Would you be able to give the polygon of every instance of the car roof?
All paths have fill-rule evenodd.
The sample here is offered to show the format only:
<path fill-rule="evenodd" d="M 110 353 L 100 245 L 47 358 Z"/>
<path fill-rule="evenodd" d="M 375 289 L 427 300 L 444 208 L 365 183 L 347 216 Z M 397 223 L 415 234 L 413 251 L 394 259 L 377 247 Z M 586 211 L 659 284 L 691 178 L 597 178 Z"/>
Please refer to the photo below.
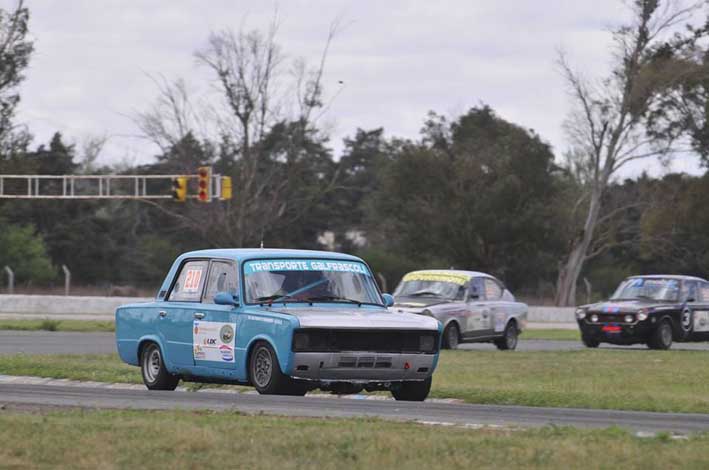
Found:
<path fill-rule="evenodd" d="M 413 271 L 407 274 L 416 273 L 421 273 L 444 274 L 453 274 L 466 276 L 471 277 L 484 277 L 496 279 L 495 277 L 489 274 L 481 272 L 464 270 L 446 269 L 429 269 L 427 270 L 419 270 Z"/>
<path fill-rule="evenodd" d="M 695 280 L 697 281 L 708 282 L 704 279 L 699 277 L 684 275 L 671 275 L 655 274 L 653 275 L 637 275 L 628 277 L 628 279 L 640 278 L 659 279 L 666 279 L 687 280 Z"/>
<path fill-rule="evenodd" d="M 288 249 L 260 248 L 231 248 L 227 249 L 209 249 L 192 251 L 182 254 L 179 258 L 192 258 L 197 257 L 234 259 L 238 260 L 251 259 L 296 258 L 323 258 L 340 260 L 359 261 L 363 261 L 359 258 L 348 254 L 327 251 Z"/>

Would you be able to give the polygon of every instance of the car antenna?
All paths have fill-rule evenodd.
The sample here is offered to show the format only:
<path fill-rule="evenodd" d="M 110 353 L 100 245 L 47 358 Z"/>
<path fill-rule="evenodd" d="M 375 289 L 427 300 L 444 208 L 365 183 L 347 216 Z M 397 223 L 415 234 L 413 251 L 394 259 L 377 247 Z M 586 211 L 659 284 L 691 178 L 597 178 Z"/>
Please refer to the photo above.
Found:
<path fill-rule="evenodd" d="M 262 241 L 261 239 L 260 245 L 260 249 L 263 249 L 264 247 L 263 239 Z"/>

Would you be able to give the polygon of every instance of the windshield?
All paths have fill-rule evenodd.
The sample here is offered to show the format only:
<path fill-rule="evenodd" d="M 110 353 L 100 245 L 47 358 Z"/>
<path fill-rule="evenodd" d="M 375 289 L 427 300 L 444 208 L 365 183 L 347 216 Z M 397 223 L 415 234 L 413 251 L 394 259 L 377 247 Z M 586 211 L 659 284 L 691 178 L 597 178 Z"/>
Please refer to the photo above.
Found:
<path fill-rule="evenodd" d="M 350 261 L 337 261 L 318 259 L 292 259 L 288 260 L 255 260 L 244 263 L 244 274 L 247 303 L 324 302 L 366 304 L 382 305 L 382 301 L 369 269 L 363 263 Z"/>
<path fill-rule="evenodd" d="M 631 300 L 646 299 L 660 301 L 677 301 L 679 297 L 680 284 L 679 280 L 674 279 L 652 278 L 631 278 L 622 282 L 610 300 Z"/>
<path fill-rule="evenodd" d="M 463 300 L 465 293 L 465 284 L 470 279 L 466 276 L 448 273 L 414 272 L 406 275 L 396 289 L 394 295 L 397 297 L 426 297 L 439 298 L 449 300 Z"/>

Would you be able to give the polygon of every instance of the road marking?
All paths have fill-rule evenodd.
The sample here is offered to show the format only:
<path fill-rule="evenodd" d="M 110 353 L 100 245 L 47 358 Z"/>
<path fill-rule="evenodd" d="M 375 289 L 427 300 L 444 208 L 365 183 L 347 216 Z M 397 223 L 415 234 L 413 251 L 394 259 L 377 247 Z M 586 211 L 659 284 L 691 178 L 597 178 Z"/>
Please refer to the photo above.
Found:
<path fill-rule="evenodd" d="M 49 378 L 30 376 L 22 376 L 0 375 L 0 383 L 7 383 L 27 385 L 70 386 L 68 387 L 91 388 L 118 389 L 123 390 L 146 390 L 145 386 L 141 384 L 113 383 L 90 381 L 81 381 L 65 379 Z M 354 400 L 367 400 L 394 401 L 393 397 L 382 395 L 367 395 L 363 394 L 345 395 L 337 395 L 326 393 L 316 393 L 308 393 L 305 397 L 316 398 L 349 399 Z M 254 390 L 240 390 L 220 388 L 206 388 L 206 387 L 195 389 L 188 386 L 180 386 L 175 390 L 184 392 L 203 393 L 244 394 L 254 395 L 259 393 Z M 425 402 L 434 403 L 457 404 L 465 403 L 459 399 L 452 399 L 430 398 Z"/>

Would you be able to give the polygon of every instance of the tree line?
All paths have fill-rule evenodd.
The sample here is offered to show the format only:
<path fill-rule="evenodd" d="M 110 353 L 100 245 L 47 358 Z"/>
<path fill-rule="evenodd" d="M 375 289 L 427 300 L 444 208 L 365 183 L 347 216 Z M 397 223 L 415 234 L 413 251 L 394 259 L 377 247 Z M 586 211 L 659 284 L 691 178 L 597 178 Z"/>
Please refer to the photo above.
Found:
<path fill-rule="evenodd" d="M 215 171 L 234 178 L 234 200 L 208 204 L 134 201 L 0 201 L 0 266 L 12 265 L 21 284 L 47 285 L 58 281 L 60 265 L 70 266 L 75 282 L 96 285 L 132 285 L 145 289 L 156 288 L 175 256 L 186 250 L 211 247 L 282 247 L 338 250 L 358 254 L 369 262 L 389 291 L 406 271 L 421 268 L 454 268 L 487 271 L 502 279 L 513 291 L 533 300 L 554 298 L 560 306 L 585 300 L 587 282 L 596 296 L 607 294 L 621 278 L 632 273 L 673 272 L 709 276 L 709 212 L 703 207 L 709 193 L 709 176 L 670 174 L 656 179 L 647 175 L 622 180 L 623 169 L 632 161 L 680 158 L 688 152 L 706 158 L 709 153 L 709 71 L 705 41 L 709 24 L 695 21 L 704 6 L 644 0 L 630 4 L 632 19 L 614 33 L 613 67 L 607 78 L 589 80 L 560 53 L 559 65 L 569 87 L 571 112 L 565 123 L 570 149 L 559 156 L 537 132 L 508 121 L 483 103 L 454 118 L 432 112 L 422 118 L 422 129 L 416 138 L 389 137 L 383 129 L 356 129 L 343 143 L 343 150 L 336 155 L 320 122 L 332 98 L 322 84 L 329 49 L 339 30 L 336 23 L 329 30 L 320 61 L 314 65 L 287 55 L 277 40 L 277 21 L 260 31 L 214 31 L 194 54 L 198 63 L 210 72 L 216 93 L 209 102 L 194 100 L 183 80 L 156 79 L 156 100 L 133 117 L 137 128 L 161 149 L 151 164 L 99 166 L 100 140 L 78 148 L 58 132 L 48 143 L 38 145 L 13 116 L 20 99 L 19 86 L 33 54 L 28 10 L 20 1 L 14 11 L 0 11 L 0 174 L 192 174 L 200 165 L 212 165 Z"/>

